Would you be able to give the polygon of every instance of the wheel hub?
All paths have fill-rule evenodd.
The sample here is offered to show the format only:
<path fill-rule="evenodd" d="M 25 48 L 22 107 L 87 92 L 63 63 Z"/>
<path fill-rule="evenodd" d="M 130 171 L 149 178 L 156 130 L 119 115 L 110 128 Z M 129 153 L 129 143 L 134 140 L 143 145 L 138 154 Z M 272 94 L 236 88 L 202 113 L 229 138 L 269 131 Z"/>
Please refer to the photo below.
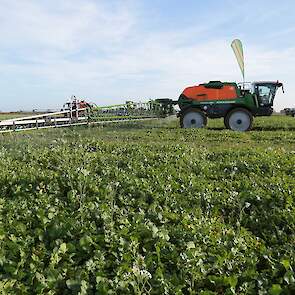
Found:
<path fill-rule="evenodd" d="M 185 128 L 202 128 L 206 126 L 206 121 L 205 117 L 201 112 L 192 110 L 186 113 L 183 118 L 182 125 Z"/>
<path fill-rule="evenodd" d="M 228 123 L 229 123 L 229 127 L 231 130 L 240 131 L 245 131 L 249 129 L 251 125 L 251 118 L 247 112 L 242 110 L 237 110 L 239 111 L 232 112 L 232 114 L 230 115 Z"/>

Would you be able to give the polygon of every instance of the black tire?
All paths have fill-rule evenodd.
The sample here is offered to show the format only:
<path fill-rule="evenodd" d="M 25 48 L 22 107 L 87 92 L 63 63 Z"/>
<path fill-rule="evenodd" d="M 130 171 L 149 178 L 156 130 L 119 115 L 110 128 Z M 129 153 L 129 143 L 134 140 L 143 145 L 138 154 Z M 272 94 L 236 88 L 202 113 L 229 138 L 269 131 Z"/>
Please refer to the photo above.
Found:
<path fill-rule="evenodd" d="M 189 108 L 184 111 L 181 112 L 180 117 L 180 124 L 181 128 L 203 128 L 207 126 L 207 118 L 205 114 L 200 110 L 195 108 Z"/>
<path fill-rule="evenodd" d="M 228 113 L 224 118 L 224 124 L 226 129 L 230 129 L 229 125 L 228 124 Z"/>
<path fill-rule="evenodd" d="M 226 128 L 235 131 L 240 131 L 242 132 L 251 130 L 253 122 L 253 115 L 247 109 L 243 108 L 235 108 L 228 113 L 224 119 L 224 123 Z"/>

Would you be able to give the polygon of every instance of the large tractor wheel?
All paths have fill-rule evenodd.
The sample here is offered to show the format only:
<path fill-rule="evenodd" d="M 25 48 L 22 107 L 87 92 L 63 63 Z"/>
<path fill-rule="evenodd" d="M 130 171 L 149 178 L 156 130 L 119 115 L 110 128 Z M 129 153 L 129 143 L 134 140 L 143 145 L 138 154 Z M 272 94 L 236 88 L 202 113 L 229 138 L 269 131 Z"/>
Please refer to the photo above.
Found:
<path fill-rule="evenodd" d="M 236 108 L 229 112 L 226 116 L 224 121 L 225 123 L 226 128 L 236 131 L 247 131 L 251 129 L 252 127 L 253 120 L 253 116 L 247 109 L 241 108 Z"/>
<path fill-rule="evenodd" d="M 197 109 L 190 108 L 182 113 L 180 117 L 180 124 L 182 128 L 204 128 L 207 124 L 207 118 L 203 112 Z"/>

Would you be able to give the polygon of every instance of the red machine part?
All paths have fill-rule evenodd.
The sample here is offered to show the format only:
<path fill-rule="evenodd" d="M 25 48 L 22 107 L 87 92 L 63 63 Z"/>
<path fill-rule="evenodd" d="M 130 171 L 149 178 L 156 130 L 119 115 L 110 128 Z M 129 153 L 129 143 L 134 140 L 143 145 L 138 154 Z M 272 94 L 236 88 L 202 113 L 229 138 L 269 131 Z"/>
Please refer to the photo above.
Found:
<path fill-rule="evenodd" d="M 208 88 L 203 85 L 197 85 L 199 86 L 194 86 L 186 88 L 183 92 L 182 94 L 188 99 L 199 101 L 216 100 L 232 100 L 237 98 L 237 92 L 236 88 L 232 85 L 223 85 L 223 87 L 219 89 L 213 88 Z"/>

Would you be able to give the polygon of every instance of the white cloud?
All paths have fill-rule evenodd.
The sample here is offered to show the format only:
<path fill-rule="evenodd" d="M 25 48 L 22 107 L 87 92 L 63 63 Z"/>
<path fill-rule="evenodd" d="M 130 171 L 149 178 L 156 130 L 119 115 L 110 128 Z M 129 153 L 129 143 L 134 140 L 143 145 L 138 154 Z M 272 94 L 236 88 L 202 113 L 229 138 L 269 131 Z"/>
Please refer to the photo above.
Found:
<path fill-rule="evenodd" d="M 50 5 L 43 2 L 34 0 L 22 1 L 12 1 L 2 0 L 0 14 L 0 33 L 8 46 L 16 46 L 21 48 L 27 48 L 40 51 L 45 50 L 55 50 L 67 53 L 85 48 L 89 46 L 97 46 L 106 44 L 114 44 L 122 40 L 127 34 L 134 23 L 133 15 L 130 11 L 130 5 L 122 4 L 113 5 L 111 10 L 101 2 L 74 0 L 76 1 L 49 1 Z"/>
<path fill-rule="evenodd" d="M 0 13 L 0 36 L 5 43 L 0 51 L 0 67 L 5 70 L 0 75 L 0 86 L 8 91 L 7 95 L 10 99 L 2 109 L 14 106 L 18 108 L 49 107 L 61 105 L 68 95 L 75 94 L 86 97 L 92 97 L 99 104 L 111 104 L 128 99 L 145 99 L 153 97 L 168 97 L 177 98 L 183 88 L 189 85 L 216 79 L 227 80 L 240 80 L 240 74 L 230 47 L 231 36 L 226 39 L 220 38 L 213 41 L 199 38 L 212 27 L 202 25 L 176 31 L 161 30 L 148 32 L 138 27 L 140 14 L 137 10 L 134 1 L 116 2 L 108 5 L 101 1 L 61 1 L 52 1 L 48 6 L 39 1 L 3 1 Z M 286 96 L 280 96 L 276 104 L 277 109 L 294 104 L 292 94 L 295 90 L 293 82 L 295 68 L 294 47 L 283 50 L 269 49 L 252 44 L 246 44 L 247 79 L 256 80 L 281 80 L 286 83 Z M 216 20 L 211 25 L 215 27 L 224 20 Z M 23 99 L 18 99 L 17 95 L 22 95 Z M 193 43 L 191 36 L 195 37 Z M 4 50 L 13 52 L 9 54 Z"/>

